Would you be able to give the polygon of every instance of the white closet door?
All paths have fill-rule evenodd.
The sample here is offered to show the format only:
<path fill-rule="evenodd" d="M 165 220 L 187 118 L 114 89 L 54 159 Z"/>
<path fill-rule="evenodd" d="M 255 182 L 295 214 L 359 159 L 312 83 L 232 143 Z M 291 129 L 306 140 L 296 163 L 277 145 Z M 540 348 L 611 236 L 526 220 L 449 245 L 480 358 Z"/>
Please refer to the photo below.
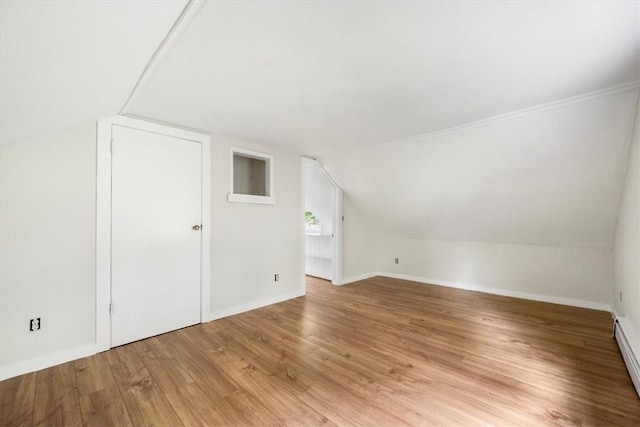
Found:
<path fill-rule="evenodd" d="M 112 182 L 112 272 L 111 294 L 112 298 L 111 343 L 113 347 L 194 324 L 200 322 L 201 220 L 201 144 L 183 139 L 117 126 L 113 126 Z"/>

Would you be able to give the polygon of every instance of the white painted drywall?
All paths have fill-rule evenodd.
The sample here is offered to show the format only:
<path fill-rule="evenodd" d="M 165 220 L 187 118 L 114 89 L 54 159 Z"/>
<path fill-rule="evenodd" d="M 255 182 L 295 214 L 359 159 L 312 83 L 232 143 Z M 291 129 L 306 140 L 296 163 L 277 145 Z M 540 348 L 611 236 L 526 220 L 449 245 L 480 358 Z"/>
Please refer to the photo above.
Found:
<path fill-rule="evenodd" d="M 382 238 L 379 242 L 378 265 L 380 275 L 396 276 L 430 283 L 460 287 L 520 297 L 537 299 L 602 309 L 609 309 L 613 263 L 612 250 L 605 248 L 588 248 L 503 244 L 480 242 L 467 242 Z M 399 258 L 399 264 L 394 264 L 394 258 Z"/>
<path fill-rule="evenodd" d="M 287 298 L 304 292 L 302 264 L 303 222 L 300 156 L 293 153 L 249 144 L 243 141 L 214 135 L 212 141 L 212 281 L 211 297 L 212 317 L 217 318 L 261 305 L 261 301 L 274 301 Z M 230 155 L 231 146 L 274 155 L 274 193 L 277 201 L 276 205 L 265 205 L 228 202 Z M 274 274 L 279 274 L 279 282 L 274 281 Z"/>
<path fill-rule="evenodd" d="M 425 240 L 481 241 L 497 243 L 611 248 L 635 113 L 638 90 L 610 94 L 428 138 L 403 143 L 382 145 L 374 149 L 321 158 L 322 164 L 350 198 L 358 210 L 366 214 L 384 235 Z"/>
<path fill-rule="evenodd" d="M 637 110 L 636 117 L 635 130 L 627 168 L 623 195 L 621 201 L 615 237 L 614 256 L 614 273 L 615 281 L 613 297 L 615 311 L 623 325 L 624 332 L 636 356 L 640 358 L 640 109 Z M 622 293 L 622 301 L 620 301 L 620 293 Z"/>
<path fill-rule="evenodd" d="M 117 114 L 134 87 L 138 78 L 186 4 L 186 0 L 153 1 L 14 1 L 0 1 L 0 91 L 2 98 L 0 105 L 0 136 L 5 140 L 28 137 L 52 130 L 61 131 L 92 121 Z"/>
<path fill-rule="evenodd" d="M 380 272 L 496 290 L 502 293 L 514 293 L 599 304 L 599 308 L 610 305 L 613 278 L 611 250 L 638 94 L 636 89 L 587 99 L 432 137 L 355 152 L 350 155 L 330 156 L 321 159 L 325 168 L 344 190 L 360 223 L 371 224 L 369 233 L 358 233 L 355 242 L 349 240 L 348 215 L 345 222 L 345 269 L 352 269 L 345 276 Z M 367 251 L 376 247 L 376 266 L 371 265 Z M 401 258 L 400 265 L 391 264 L 396 256 Z"/>
<path fill-rule="evenodd" d="M 375 223 L 371 221 L 371 214 L 368 215 L 358 209 L 348 193 L 344 193 L 343 198 L 343 213 L 344 219 L 343 224 L 343 278 L 342 283 L 348 283 L 375 275 L 377 270 L 377 240 Z"/>
<path fill-rule="evenodd" d="M 61 353 L 72 353 L 79 348 L 93 345 L 95 341 L 95 197 L 96 175 L 96 124 L 90 123 L 65 132 L 18 141 L 2 141 L 1 150 L 1 258 L 0 363 L 4 366 Z M 29 318 L 41 317 L 41 331 L 28 332 Z"/>
<path fill-rule="evenodd" d="M 87 355 L 95 351 L 95 202 L 96 180 L 96 124 L 92 123 L 64 132 L 16 142 L 2 141 L 1 260 L 0 361 L 1 376 L 14 375 Z M 304 294 L 302 263 L 303 207 L 301 197 L 301 168 L 299 155 L 265 148 L 222 137 L 212 137 L 212 144 L 212 279 L 211 290 L 212 312 L 208 318 L 220 317 Z M 274 154 L 276 205 L 258 205 L 227 202 L 231 145 Z M 31 317 L 42 317 L 42 331 L 27 332 Z M 279 282 L 273 281 L 276 273 L 280 275 Z"/>
<path fill-rule="evenodd" d="M 532 1 L 526 2 L 456 1 L 266 2 L 226 2 L 207 2 L 192 23 L 161 60 L 131 106 L 130 113 L 178 123 L 216 133 L 301 151 L 314 157 L 418 135 L 638 80 L 639 68 L 640 27 L 635 2 L 603 1 Z"/>

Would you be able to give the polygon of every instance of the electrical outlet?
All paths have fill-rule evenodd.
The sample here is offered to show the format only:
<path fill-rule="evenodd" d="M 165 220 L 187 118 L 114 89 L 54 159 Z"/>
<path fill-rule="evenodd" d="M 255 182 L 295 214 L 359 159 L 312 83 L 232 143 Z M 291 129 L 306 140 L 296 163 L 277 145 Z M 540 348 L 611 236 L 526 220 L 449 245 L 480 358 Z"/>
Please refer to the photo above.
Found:
<path fill-rule="evenodd" d="M 394 261 L 395 264 L 399 264 L 399 258 L 395 258 Z"/>
<path fill-rule="evenodd" d="M 31 332 L 40 330 L 41 326 L 41 320 L 39 317 L 30 320 L 29 329 Z"/>
<path fill-rule="evenodd" d="M 279 281 L 279 274 L 275 274 L 274 279 L 274 281 L 277 281 L 275 282 Z"/>

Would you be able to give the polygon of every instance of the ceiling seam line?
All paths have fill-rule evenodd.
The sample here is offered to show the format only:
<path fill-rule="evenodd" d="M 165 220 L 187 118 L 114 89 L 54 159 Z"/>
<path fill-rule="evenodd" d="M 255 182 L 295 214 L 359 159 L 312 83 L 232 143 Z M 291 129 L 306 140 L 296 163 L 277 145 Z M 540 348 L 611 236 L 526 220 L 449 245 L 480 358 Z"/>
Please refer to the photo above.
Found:
<path fill-rule="evenodd" d="M 398 145 L 409 143 L 417 142 L 463 130 L 470 129 L 519 117 L 526 115 L 564 106 L 617 93 L 640 89 L 640 80 L 630 82 L 626 83 L 551 102 L 525 108 L 464 124 L 409 137 L 367 146 L 359 147 L 343 152 L 335 152 L 321 157 L 331 157 L 337 155 L 351 155 L 366 151 L 384 149 Z"/>
<path fill-rule="evenodd" d="M 615 219 L 613 231 L 613 239 L 612 250 L 615 250 L 617 233 L 620 220 L 620 214 L 622 207 L 624 197 L 625 189 L 628 183 L 630 165 L 632 160 L 631 156 L 633 151 L 635 139 L 640 137 L 640 132 L 638 132 L 638 119 L 640 112 L 640 91 L 638 91 L 635 110 L 634 111 L 634 116 L 630 133 L 631 138 L 627 152 L 627 158 L 624 167 L 624 176 L 616 210 L 617 214 Z M 613 284 L 615 287 L 615 279 Z"/>
<path fill-rule="evenodd" d="M 120 109 L 117 115 L 125 115 L 127 112 L 131 103 L 138 93 L 143 83 L 149 75 L 152 68 L 158 63 L 159 59 L 165 52 L 176 35 L 197 12 L 205 3 L 201 0 L 189 0 L 176 20 L 162 41 L 149 60 L 136 82 L 126 101 Z"/>

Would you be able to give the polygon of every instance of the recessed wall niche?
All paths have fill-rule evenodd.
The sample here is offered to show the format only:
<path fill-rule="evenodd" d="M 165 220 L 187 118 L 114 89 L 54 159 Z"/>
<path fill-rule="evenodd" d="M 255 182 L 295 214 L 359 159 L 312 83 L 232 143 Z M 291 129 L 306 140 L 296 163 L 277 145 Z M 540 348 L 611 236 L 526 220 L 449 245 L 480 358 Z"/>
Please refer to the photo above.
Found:
<path fill-rule="evenodd" d="M 257 152 L 232 147 L 230 159 L 230 191 L 228 197 L 229 202 L 267 204 L 275 204 L 273 184 L 274 166 L 273 156 Z"/>

